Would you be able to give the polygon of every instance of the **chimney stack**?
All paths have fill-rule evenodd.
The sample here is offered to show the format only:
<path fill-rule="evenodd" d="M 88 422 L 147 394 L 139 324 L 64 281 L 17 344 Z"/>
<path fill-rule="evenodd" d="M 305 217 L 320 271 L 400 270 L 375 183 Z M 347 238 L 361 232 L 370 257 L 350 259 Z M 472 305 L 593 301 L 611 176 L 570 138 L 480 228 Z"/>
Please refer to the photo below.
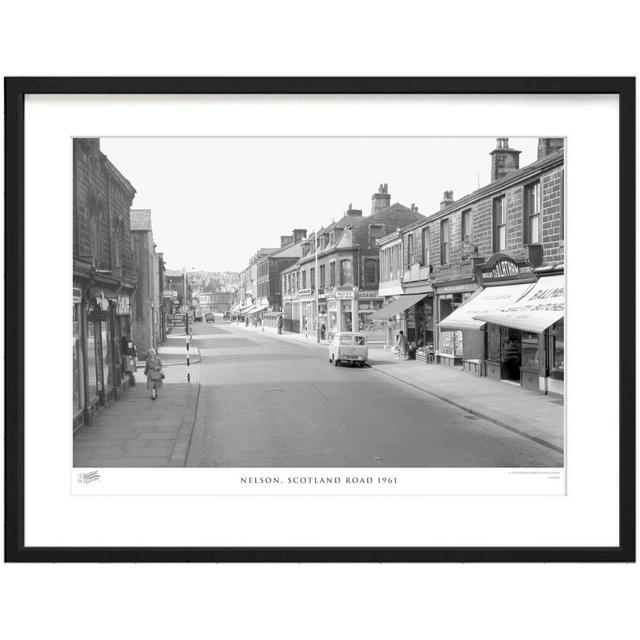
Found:
<path fill-rule="evenodd" d="M 391 197 L 388 191 L 388 186 L 385 182 L 384 184 L 380 184 L 378 192 L 372 195 L 372 209 L 371 211 L 372 215 L 376 214 L 390 206 L 390 199 Z"/>
<path fill-rule="evenodd" d="M 491 182 L 495 181 L 519 169 L 519 157 L 520 151 L 508 147 L 508 138 L 497 138 L 497 146 L 490 154 L 492 158 Z"/>
<path fill-rule="evenodd" d="M 352 207 L 352 203 L 349 203 L 348 209 L 345 213 L 346 216 L 359 217 L 363 216 L 362 215 L 362 210 L 354 209 Z"/>
<path fill-rule="evenodd" d="M 449 190 L 448 191 L 444 191 L 443 195 L 443 199 L 440 204 L 440 210 L 442 210 L 453 203 L 454 202 L 453 195 L 453 191 Z"/>
<path fill-rule="evenodd" d="M 293 240 L 292 236 L 286 235 L 282 235 L 284 236 L 280 236 L 280 247 L 283 248 L 291 244 Z"/>
<path fill-rule="evenodd" d="M 295 229 L 292 231 L 293 237 L 293 243 L 296 244 L 300 242 L 307 237 L 307 230 L 305 229 Z"/>
<path fill-rule="evenodd" d="M 418 206 L 414 203 L 412 203 L 411 206 L 411 210 L 417 213 L 418 213 Z"/>
<path fill-rule="evenodd" d="M 564 146 L 564 138 L 538 138 L 538 152 L 537 156 L 539 160 L 540 159 L 563 148 Z"/>

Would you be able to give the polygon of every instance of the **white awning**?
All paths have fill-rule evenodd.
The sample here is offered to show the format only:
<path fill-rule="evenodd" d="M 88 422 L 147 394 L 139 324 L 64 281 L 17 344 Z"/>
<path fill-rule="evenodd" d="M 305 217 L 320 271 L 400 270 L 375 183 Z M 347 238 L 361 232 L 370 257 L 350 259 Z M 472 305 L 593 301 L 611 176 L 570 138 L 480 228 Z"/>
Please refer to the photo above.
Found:
<path fill-rule="evenodd" d="M 406 294 L 402 295 L 381 309 L 377 310 L 369 316 L 369 320 L 386 320 L 393 317 L 411 307 L 430 294 L 424 293 L 420 293 L 418 294 Z"/>
<path fill-rule="evenodd" d="M 564 316 L 565 308 L 565 280 L 564 275 L 541 277 L 526 294 L 516 301 L 492 312 L 476 315 L 474 319 L 534 333 L 541 333 Z"/>
<path fill-rule="evenodd" d="M 252 314 L 257 313 L 264 310 L 268 308 L 268 304 L 264 305 L 260 305 L 247 311 L 247 314 Z"/>
<path fill-rule="evenodd" d="M 488 287 L 480 290 L 438 324 L 442 330 L 455 330 L 480 329 L 485 325 L 484 321 L 473 318 L 479 315 L 493 312 L 518 300 L 533 286 L 530 282 L 525 284 L 514 284 Z"/>

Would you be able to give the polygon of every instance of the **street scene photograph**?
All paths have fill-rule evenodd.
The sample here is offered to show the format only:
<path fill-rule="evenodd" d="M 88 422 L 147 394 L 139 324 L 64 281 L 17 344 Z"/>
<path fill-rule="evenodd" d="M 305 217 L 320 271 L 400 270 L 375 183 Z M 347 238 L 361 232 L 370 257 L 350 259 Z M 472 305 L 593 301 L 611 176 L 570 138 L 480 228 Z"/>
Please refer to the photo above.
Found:
<path fill-rule="evenodd" d="M 78 469 L 125 468 L 440 468 L 565 468 L 565 139 L 560 137 L 99 137 L 73 138 L 72 418 L 73 467 Z"/>

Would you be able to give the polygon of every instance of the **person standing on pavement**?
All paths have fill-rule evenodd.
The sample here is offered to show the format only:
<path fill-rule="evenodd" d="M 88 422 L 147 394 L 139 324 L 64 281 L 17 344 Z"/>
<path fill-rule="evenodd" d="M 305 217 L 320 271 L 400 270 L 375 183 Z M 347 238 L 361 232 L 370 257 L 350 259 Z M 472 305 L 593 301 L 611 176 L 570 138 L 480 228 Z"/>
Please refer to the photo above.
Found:
<path fill-rule="evenodd" d="M 396 346 L 398 350 L 396 357 L 397 360 L 401 354 L 405 360 L 408 358 L 409 344 L 406 336 L 401 329 L 397 337 Z"/>
<path fill-rule="evenodd" d="M 162 370 L 162 363 L 157 354 L 156 350 L 152 348 L 148 353 L 144 374 L 147 376 L 147 389 L 151 391 L 151 399 L 156 401 L 158 389 L 162 388 L 163 384 L 164 374 Z"/>

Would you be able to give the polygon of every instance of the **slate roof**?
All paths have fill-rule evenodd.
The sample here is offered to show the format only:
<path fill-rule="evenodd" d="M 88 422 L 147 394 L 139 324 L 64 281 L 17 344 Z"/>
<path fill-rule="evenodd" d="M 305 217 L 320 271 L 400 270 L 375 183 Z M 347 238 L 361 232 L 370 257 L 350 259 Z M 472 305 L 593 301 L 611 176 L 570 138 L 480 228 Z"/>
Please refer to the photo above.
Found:
<path fill-rule="evenodd" d="M 151 214 L 151 210 L 147 209 L 130 209 L 130 231 L 152 231 Z"/>

